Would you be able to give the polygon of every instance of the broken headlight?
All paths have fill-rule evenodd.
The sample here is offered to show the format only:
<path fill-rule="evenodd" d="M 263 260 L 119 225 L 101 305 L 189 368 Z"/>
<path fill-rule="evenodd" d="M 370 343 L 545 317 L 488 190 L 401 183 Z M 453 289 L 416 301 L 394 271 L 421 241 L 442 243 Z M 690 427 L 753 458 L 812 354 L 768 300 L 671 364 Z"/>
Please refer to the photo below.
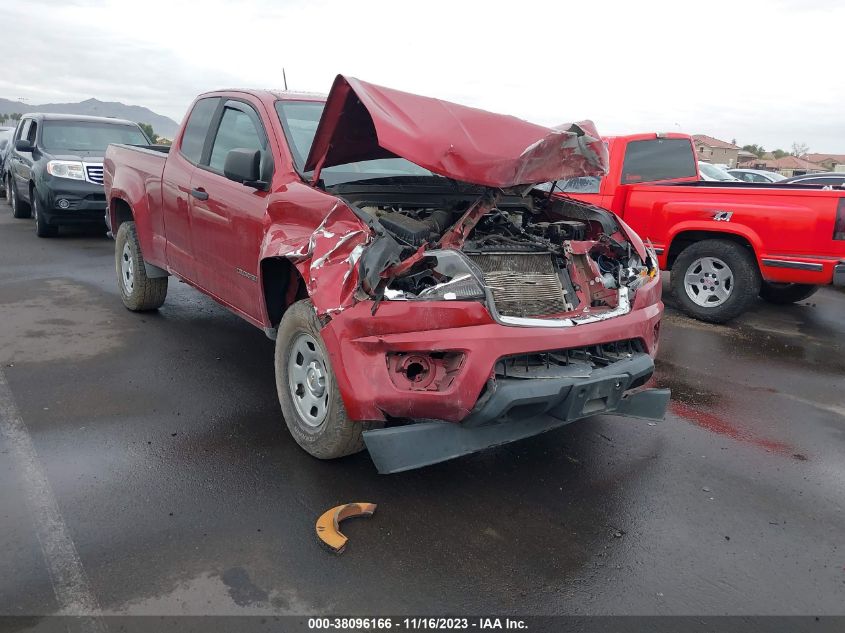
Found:
<path fill-rule="evenodd" d="M 384 295 L 386 300 L 425 300 L 429 301 L 458 300 L 483 300 L 486 294 L 480 278 L 480 274 L 467 259 L 457 252 L 450 250 L 432 250 L 426 254 L 425 258 L 406 275 L 393 280 L 386 290 Z"/>

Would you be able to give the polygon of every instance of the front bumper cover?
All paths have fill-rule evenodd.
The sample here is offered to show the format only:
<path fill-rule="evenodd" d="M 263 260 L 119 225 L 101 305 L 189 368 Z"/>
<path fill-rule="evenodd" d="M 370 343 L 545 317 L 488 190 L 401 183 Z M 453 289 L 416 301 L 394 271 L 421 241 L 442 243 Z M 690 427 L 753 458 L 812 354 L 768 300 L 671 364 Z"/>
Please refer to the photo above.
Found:
<path fill-rule="evenodd" d="M 462 423 L 426 422 L 364 432 L 362 437 L 380 474 L 396 473 L 425 466 L 539 434 L 589 416 L 603 413 L 650 419 L 663 419 L 671 395 L 668 389 L 648 389 L 627 393 L 631 386 L 641 384 L 653 373 L 654 365 L 650 356 L 642 353 L 592 371 L 589 377 L 565 377 L 553 379 L 497 379 L 495 388 L 481 399 L 468 418 Z"/>
<path fill-rule="evenodd" d="M 45 179 L 38 190 L 41 204 L 41 209 L 47 222 L 56 225 L 88 224 L 102 222 L 106 206 L 105 196 L 103 186 L 85 181 L 54 178 Z M 60 206 L 59 201 L 63 201 L 64 207 Z"/>

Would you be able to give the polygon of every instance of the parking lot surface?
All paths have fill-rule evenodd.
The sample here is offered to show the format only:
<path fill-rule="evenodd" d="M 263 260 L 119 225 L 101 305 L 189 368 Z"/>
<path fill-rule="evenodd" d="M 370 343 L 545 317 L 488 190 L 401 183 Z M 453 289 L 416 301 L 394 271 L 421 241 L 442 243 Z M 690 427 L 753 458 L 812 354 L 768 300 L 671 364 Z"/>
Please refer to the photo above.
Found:
<path fill-rule="evenodd" d="M 275 393 L 272 343 L 258 330 L 171 277 L 167 302 L 157 313 L 137 314 L 123 309 L 116 289 L 112 240 L 82 231 L 38 240 L 31 220 L 13 220 L 6 204 L 0 208 L 0 411 L 5 417 L 0 444 L 0 614 L 45 614 L 85 606 L 116 614 L 338 613 L 367 615 L 412 613 L 529 614 L 845 614 L 845 295 L 826 288 L 798 306 L 777 307 L 762 303 L 728 326 L 707 325 L 679 315 L 668 303 L 655 382 L 673 389 L 671 413 L 659 423 L 607 416 L 584 420 L 545 435 L 433 467 L 380 477 L 365 453 L 333 462 L 318 462 L 297 447 L 284 426 Z M 313 522 L 327 508 L 353 500 L 379 504 L 375 516 L 342 525 L 351 542 L 339 558 L 316 543 Z"/>

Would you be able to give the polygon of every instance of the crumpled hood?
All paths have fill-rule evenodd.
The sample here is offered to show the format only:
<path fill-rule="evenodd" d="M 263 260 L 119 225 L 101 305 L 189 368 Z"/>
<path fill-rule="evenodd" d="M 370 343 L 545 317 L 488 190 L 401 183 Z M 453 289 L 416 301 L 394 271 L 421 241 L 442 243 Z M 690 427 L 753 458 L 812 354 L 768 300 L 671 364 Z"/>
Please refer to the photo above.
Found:
<path fill-rule="evenodd" d="M 318 180 L 320 169 L 354 162 L 386 158 L 401 157 L 442 176 L 473 184 L 501 188 L 539 183 L 581 176 L 602 175 L 606 172 L 607 151 L 592 122 L 587 121 L 550 128 L 533 124 L 520 119 L 374 85 L 349 77 L 338 75 L 332 87 L 305 166 L 306 171 L 315 170 L 314 179 Z"/>

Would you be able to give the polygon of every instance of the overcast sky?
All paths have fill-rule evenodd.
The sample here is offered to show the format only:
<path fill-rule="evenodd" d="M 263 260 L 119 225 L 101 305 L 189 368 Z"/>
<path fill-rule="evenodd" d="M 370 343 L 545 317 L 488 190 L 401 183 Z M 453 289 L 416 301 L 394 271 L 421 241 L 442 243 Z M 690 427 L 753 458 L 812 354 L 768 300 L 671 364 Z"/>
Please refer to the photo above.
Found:
<path fill-rule="evenodd" d="M 326 92 L 336 74 L 343 73 L 376 83 L 509 114 L 549 125 L 590 117 L 604 134 L 646 131 L 683 131 L 789 150 L 793 141 L 806 142 L 812 151 L 845 153 L 845 70 L 840 63 L 845 4 L 842 0 L 737 0 L 732 2 L 636 0 L 466 2 L 461 0 L 390 0 L 378 3 L 359 0 L 271 0 L 180 2 L 176 0 L 29 0 L 13 3 L 3 0 L 0 14 L 4 62 L 0 68 L 0 96 L 35 103 L 82 100 L 90 97 L 142 105 L 180 121 L 196 93 L 223 87 L 281 87 L 283 66 L 291 89 Z"/>

